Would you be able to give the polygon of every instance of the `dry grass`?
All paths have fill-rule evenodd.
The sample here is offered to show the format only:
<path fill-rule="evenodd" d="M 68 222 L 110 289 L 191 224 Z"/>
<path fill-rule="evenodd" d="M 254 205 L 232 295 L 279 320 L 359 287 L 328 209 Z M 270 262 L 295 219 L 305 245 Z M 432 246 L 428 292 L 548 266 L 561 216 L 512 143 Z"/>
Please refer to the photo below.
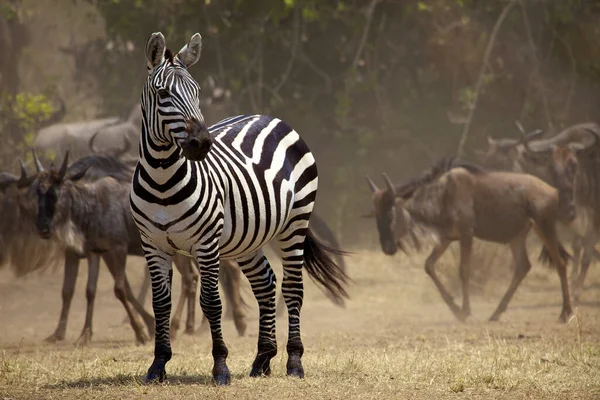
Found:
<path fill-rule="evenodd" d="M 423 271 L 423 256 L 387 258 L 378 254 L 361 252 L 350 259 L 349 268 L 355 282 L 351 289 L 352 299 L 345 310 L 335 308 L 312 284 L 308 284 L 303 320 L 305 381 L 285 377 L 285 319 L 278 320 L 279 354 L 273 362 L 273 377 L 256 379 L 247 378 L 254 355 L 257 327 L 256 309 L 249 310 L 248 336 L 237 338 L 231 321 L 225 321 L 225 337 L 230 350 L 229 365 L 233 375 L 232 386 L 223 388 L 210 385 L 210 341 L 207 333 L 181 337 L 173 343 L 174 357 L 167 367 L 168 384 L 145 386 L 141 380 L 152 358 L 152 345 L 134 346 L 131 328 L 120 323 L 124 312 L 113 297 L 108 274 L 101 279 L 95 323 L 94 341 L 89 347 L 77 348 L 72 345 L 83 322 L 84 300 L 82 281 L 78 287 L 68 331 L 69 344 L 47 345 L 40 342 L 55 326 L 60 304 L 60 274 L 47 274 L 14 283 L 6 272 L 0 275 L 0 349 L 0 398 L 101 398 L 105 399 L 142 398 L 328 399 L 467 398 L 471 399 L 520 398 L 545 399 L 600 398 L 600 308 L 599 273 L 592 269 L 583 297 L 584 305 L 577 310 L 580 318 L 563 325 L 557 323 L 561 301 L 558 278 L 554 272 L 536 264 L 499 323 L 485 323 L 508 285 L 510 265 L 504 265 L 510 258 L 498 253 L 481 285 L 481 295 L 473 296 L 473 316 L 466 325 L 455 321 Z M 440 269 L 448 282 L 455 281 L 455 256 L 449 254 L 440 263 Z"/>

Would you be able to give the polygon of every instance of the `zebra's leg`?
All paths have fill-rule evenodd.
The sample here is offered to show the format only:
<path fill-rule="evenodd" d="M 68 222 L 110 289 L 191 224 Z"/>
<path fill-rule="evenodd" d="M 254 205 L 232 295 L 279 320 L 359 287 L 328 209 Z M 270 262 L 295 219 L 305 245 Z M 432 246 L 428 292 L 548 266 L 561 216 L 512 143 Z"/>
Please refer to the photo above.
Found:
<path fill-rule="evenodd" d="M 288 355 L 288 360 L 286 365 L 287 375 L 295 376 L 300 378 L 304 378 L 304 372 L 301 360 L 304 350 L 303 344 L 301 339 L 300 324 L 300 315 L 303 302 L 303 277 L 302 272 L 304 261 L 304 245 L 307 226 L 307 221 L 298 220 L 278 237 L 283 269 L 282 292 L 287 307 L 288 319 L 288 339 L 286 348 Z"/>
<path fill-rule="evenodd" d="M 277 353 L 277 349 L 275 329 L 275 321 L 276 277 L 271 267 L 262 250 L 237 259 L 239 266 L 248 279 L 255 297 L 259 306 L 259 331 L 257 349 L 257 354 L 252 366 L 250 376 L 255 377 L 263 375 L 270 375 L 271 371 L 270 365 L 270 361 Z"/>
<path fill-rule="evenodd" d="M 67 250 L 65 254 L 64 277 L 62 291 L 62 306 L 58 326 L 53 334 L 43 340 L 46 342 L 53 343 L 64 340 L 66 331 L 66 327 L 71 303 L 78 274 L 79 260 L 79 256 L 74 252 Z"/>
<path fill-rule="evenodd" d="M 166 377 L 165 366 L 172 356 L 169 327 L 171 308 L 172 261 L 172 256 L 161 250 L 149 242 L 142 235 L 142 245 L 151 279 L 152 295 L 152 305 L 155 318 L 155 338 L 154 359 L 147 373 L 145 380 L 147 382 L 162 382 Z"/>
<path fill-rule="evenodd" d="M 200 304 L 203 312 L 210 326 L 212 341 L 212 352 L 214 364 L 212 372 L 214 382 L 218 385 L 226 385 L 230 383 L 231 377 L 226 362 L 228 351 L 222 335 L 221 319 L 222 315 L 222 305 L 218 287 L 219 267 L 218 234 L 215 239 L 206 242 L 196 250 L 196 258 L 200 272 L 201 291 L 200 296 Z"/>
<path fill-rule="evenodd" d="M 92 325 L 94 306 L 98 281 L 100 264 L 100 256 L 96 253 L 89 253 L 88 258 L 88 278 L 86 290 L 86 295 L 87 305 L 85 321 L 83 329 L 77 343 L 81 345 L 88 343 L 91 339 L 93 334 L 92 329 Z"/>

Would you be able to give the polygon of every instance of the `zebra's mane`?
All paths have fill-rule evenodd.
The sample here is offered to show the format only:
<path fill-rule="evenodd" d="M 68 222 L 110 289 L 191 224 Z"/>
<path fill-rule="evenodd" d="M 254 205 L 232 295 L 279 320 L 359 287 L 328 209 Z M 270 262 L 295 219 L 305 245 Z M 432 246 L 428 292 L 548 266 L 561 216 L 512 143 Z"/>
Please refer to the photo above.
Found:
<path fill-rule="evenodd" d="M 174 62 L 174 56 L 173 52 L 169 49 L 167 48 L 164 55 L 165 58 L 172 66 Z"/>

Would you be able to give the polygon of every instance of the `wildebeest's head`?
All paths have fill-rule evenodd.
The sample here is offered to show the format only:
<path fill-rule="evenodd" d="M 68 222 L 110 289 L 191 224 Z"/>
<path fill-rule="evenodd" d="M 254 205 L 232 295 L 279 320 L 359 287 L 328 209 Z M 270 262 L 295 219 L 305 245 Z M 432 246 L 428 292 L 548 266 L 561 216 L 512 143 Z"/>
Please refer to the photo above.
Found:
<path fill-rule="evenodd" d="M 406 235 L 412 233 L 409 227 L 409 217 L 401 205 L 404 200 L 401 197 L 387 175 L 383 174 L 386 185 L 385 190 L 380 190 L 368 176 L 366 178 L 372 193 L 373 208 L 372 212 L 364 217 L 375 218 L 382 250 L 387 255 L 394 255 L 397 251 L 399 247 L 404 250 L 401 240 Z M 413 243 L 418 246 L 417 238 L 413 236 Z"/>
<path fill-rule="evenodd" d="M 487 138 L 488 146 L 487 150 L 474 150 L 480 164 L 488 169 L 492 169 L 508 171 L 521 172 L 522 170 L 520 163 L 523 146 L 525 140 L 531 141 L 537 139 L 545 133 L 540 129 L 527 133 L 524 132 L 520 122 L 514 121 L 522 134 L 522 137 L 518 139 L 508 138 L 500 138 L 496 139 L 489 136 Z"/>
<path fill-rule="evenodd" d="M 38 174 L 37 179 L 33 182 L 32 187 L 34 194 L 37 198 L 37 206 L 36 227 L 39 235 L 44 239 L 48 239 L 52 236 L 53 230 L 53 221 L 57 214 L 57 206 L 60 200 L 65 181 L 69 180 L 75 181 L 84 176 L 87 169 L 82 169 L 72 176 L 67 176 L 68 160 L 69 153 L 67 150 L 60 169 L 55 169 L 53 165 L 47 170 L 43 167 L 34 151 L 34 158 Z"/>
<path fill-rule="evenodd" d="M 589 133 L 592 138 L 592 143 L 588 145 L 584 145 L 581 143 L 558 142 L 541 149 L 532 149 L 526 142 L 525 147 L 527 151 L 525 155 L 527 160 L 532 163 L 545 168 L 549 183 L 557 189 L 559 193 L 559 203 L 558 218 L 564 222 L 570 222 L 574 220 L 576 216 L 575 199 L 574 200 L 576 180 L 580 167 L 580 160 L 585 160 L 597 153 L 600 142 L 596 133 L 590 130 Z"/>
<path fill-rule="evenodd" d="M 146 44 L 146 55 L 149 74 L 142 93 L 143 127 L 154 142 L 164 146 L 174 143 L 180 148 L 183 156 L 190 160 L 197 161 L 202 161 L 211 149 L 212 138 L 207 129 L 200 107 L 200 87 L 188 71 L 200 58 L 202 44 L 200 34 L 194 34 L 186 45 L 175 55 L 167 49 L 165 39 L 161 32 L 152 33 Z"/>
<path fill-rule="evenodd" d="M 42 241 L 36 232 L 34 221 L 36 210 L 36 203 L 30 192 L 30 184 L 37 176 L 28 176 L 25 167 L 21 161 L 21 177 L 6 173 L 0 173 L 0 268 L 8 264 L 17 276 L 21 276 L 38 269 L 56 264 L 60 259 L 61 253 L 56 243 L 49 241 Z"/>

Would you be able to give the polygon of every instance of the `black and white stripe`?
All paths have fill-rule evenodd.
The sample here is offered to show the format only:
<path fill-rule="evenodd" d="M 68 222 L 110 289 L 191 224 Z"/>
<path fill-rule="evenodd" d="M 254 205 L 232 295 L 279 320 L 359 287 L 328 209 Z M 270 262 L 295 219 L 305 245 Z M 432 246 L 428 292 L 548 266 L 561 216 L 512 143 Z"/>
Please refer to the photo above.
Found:
<path fill-rule="evenodd" d="M 155 357 L 146 380 L 164 379 L 164 365 L 170 358 L 169 321 L 171 306 L 171 257 L 176 252 L 193 255 L 198 261 L 201 277 L 201 306 L 210 324 L 214 359 L 213 377 L 218 384 L 228 384 L 230 376 L 226 363 L 227 351 L 221 332 L 221 303 L 217 286 L 219 258 L 235 258 L 248 279 L 259 305 L 260 323 L 257 355 L 250 375 L 270 374 L 270 360 L 277 352 L 275 329 L 275 298 L 276 278 L 261 249 L 271 240 L 280 251 L 284 271 L 282 286 L 289 317 L 288 356 L 287 373 L 302 377 L 304 373 L 300 359 L 304 350 L 300 335 L 300 311 L 303 299 L 302 267 L 336 297 L 346 296 L 344 288 L 346 275 L 324 251 L 328 249 L 316 240 L 307 227 L 317 191 L 318 175 L 314 158 L 306 144 L 290 126 L 279 119 L 258 115 L 231 117 L 206 129 L 199 105 L 199 87 L 186 69 L 200 58 L 201 35 L 195 34 L 176 56 L 166 49 L 163 35 L 155 32 L 148 41 L 146 51 L 149 73 L 142 95 L 143 118 L 139 161 L 132 181 L 131 210 L 140 231 L 152 281 L 153 307 L 156 319 Z M 202 153 L 197 150 L 210 142 L 210 151 L 197 162 L 183 156 Z"/>

